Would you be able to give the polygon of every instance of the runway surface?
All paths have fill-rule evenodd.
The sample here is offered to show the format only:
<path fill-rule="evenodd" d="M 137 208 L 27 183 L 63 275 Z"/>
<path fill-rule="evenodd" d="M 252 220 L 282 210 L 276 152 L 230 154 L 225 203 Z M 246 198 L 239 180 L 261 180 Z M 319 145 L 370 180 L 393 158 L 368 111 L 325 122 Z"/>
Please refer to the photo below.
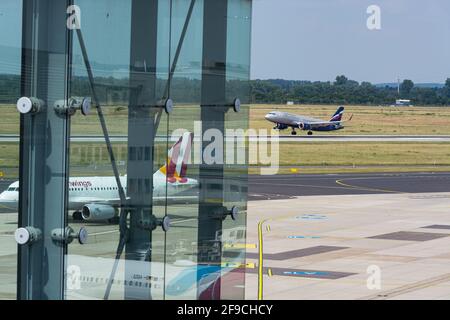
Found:
<path fill-rule="evenodd" d="M 287 199 L 299 196 L 330 195 L 369 194 L 398 193 L 419 193 L 442 192 L 450 192 L 450 173 L 394 173 L 390 174 L 386 173 L 376 173 L 372 174 L 341 174 L 319 175 L 286 175 L 264 176 L 251 176 L 249 180 L 249 200 Z"/>
<path fill-rule="evenodd" d="M 318 135 L 308 136 L 298 132 L 297 136 L 287 135 L 279 136 L 279 141 L 282 142 L 429 142 L 427 143 L 434 142 L 434 143 L 441 142 L 450 142 L 450 136 L 426 135 L 418 136 L 420 135 L 400 135 L 396 136 L 390 135 Z M 258 137 L 250 137 L 250 141 L 268 141 L 270 137 L 260 136 Z"/>
<path fill-rule="evenodd" d="M 430 135 L 401 135 L 397 136 L 385 135 L 318 135 L 308 136 L 299 131 L 298 136 L 286 135 L 280 135 L 278 138 L 280 142 L 426 142 L 431 143 L 446 142 L 450 142 L 450 136 Z M 84 143 L 89 142 L 100 143 L 104 143 L 105 141 L 104 137 L 100 135 L 75 135 L 70 138 L 72 142 Z M 2 134 L 4 135 L 0 135 L 0 142 L 7 143 L 18 143 L 20 139 L 18 135 Z M 274 138 L 271 136 L 249 136 L 249 142 L 260 142 L 269 141 Z M 110 140 L 115 143 L 126 143 L 129 138 L 125 135 L 115 135 L 110 136 Z M 166 141 L 168 137 L 162 136 L 156 137 L 156 141 Z M 235 139 L 233 136 L 231 139 Z M 195 139 L 196 142 L 199 139 Z"/>

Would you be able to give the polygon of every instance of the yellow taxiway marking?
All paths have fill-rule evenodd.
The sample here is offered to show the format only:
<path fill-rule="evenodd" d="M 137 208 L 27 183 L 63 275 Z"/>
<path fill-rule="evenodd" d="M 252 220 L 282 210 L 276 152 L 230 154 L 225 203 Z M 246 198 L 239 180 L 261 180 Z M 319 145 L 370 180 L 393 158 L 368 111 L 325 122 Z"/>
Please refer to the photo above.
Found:
<path fill-rule="evenodd" d="M 289 214 L 289 215 L 277 217 L 278 218 L 271 218 L 259 221 L 258 224 L 258 238 L 259 248 L 258 269 L 258 300 L 263 300 L 263 228 L 262 228 L 265 223 L 269 221 L 286 219 L 296 214 Z"/>
<path fill-rule="evenodd" d="M 290 169 L 291 173 L 298 173 L 299 170 L 295 168 L 291 168 L 293 169 Z"/>
<path fill-rule="evenodd" d="M 240 263 L 234 263 L 232 262 L 228 263 L 224 262 L 225 263 L 221 263 L 221 267 L 226 268 L 240 268 L 251 269 L 255 269 L 256 267 L 255 263 L 248 263 L 244 264 Z"/>
<path fill-rule="evenodd" d="M 271 219 L 267 219 L 267 220 L 260 221 L 258 224 L 258 235 L 259 249 L 258 270 L 258 300 L 263 300 L 263 236 L 262 225 L 267 221 Z"/>
<path fill-rule="evenodd" d="M 272 277 L 273 273 L 272 274 L 272 270 L 270 267 L 268 270 L 268 276 L 271 277 Z"/>
<path fill-rule="evenodd" d="M 404 193 L 406 192 L 395 191 L 393 190 L 381 189 L 366 187 L 364 187 L 353 185 L 348 184 L 343 182 L 343 180 L 336 180 L 336 184 L 337 184 L 344 187 L 361 190 L 374 191 L 389 193 Z M 351 180 L 358 180 L 358 177 L 353 179 L 351 178 L 349 179 L 345 179 L 346 181 Z M 363 180 L 367 178 L 362 178 L 364 179 L 360 179 L 359 180 Z"/>
<path fill-rule="evenodd" d="M 109 234 L 113 233 L 117 233 L 120 231 L 118 230 L 109 230 L 111 231 L 106 231 L 94 233 L 90 234 L 90 236 L 95 236 Z"/>
<path fill-rule="evenodd" d="M 266 227 L 266 231 L 269 232 L 271 231 L 271 229 L 270 225 L 267 225 Z"/>
<path fill-rule="evenodd" d="M 324 189 L 348 189 L 348 187 L 346 186 L 323 186 L 319 185 L 303 184 L 294 184 L 276 183 L 272 183 L 271 186 L 280 186 L 299 187 L 317 188 Z M 252 182 L 253 185 L 267 185 L 267 183 L 262 183 Z"/>
<path fill-rule="evenodd" d="M 223 199 L 219 198 L 210 198 L 206 201 L 204 202 L 215 204 L 219 203 L 223 203 Z"/>
<path fill-rule="evenodd" d="M 9 210 L 14 210 L 14 208 L 4 205 L 0 204 L 0 208 L 11 209 Z"/>
<path fill-rule="evenodd" d="M 257 244 L 224 244 L 224 246 L 223 247 L 227 249 L 255 249 L 257 248 Z"/>

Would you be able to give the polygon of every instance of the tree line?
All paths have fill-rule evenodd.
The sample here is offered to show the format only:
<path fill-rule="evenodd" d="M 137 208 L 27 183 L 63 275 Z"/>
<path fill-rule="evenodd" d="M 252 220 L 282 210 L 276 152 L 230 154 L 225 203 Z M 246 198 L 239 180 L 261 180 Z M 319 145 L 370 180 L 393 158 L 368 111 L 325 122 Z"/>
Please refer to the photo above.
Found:
<path fill-rule="evenodd" d="M 323 104 L 390 105 L 394 104 L 396 99 L 410 99 L 414 105 L 450 105 L 450 77 L 446 80 L 444 85 L 432 85 L 426 86 L 414 84 L 412 80 L 404 80 L 400 86 L 400 95 L 397 87 L 392 85 L 376 85 L 369 82 L 359 82 L 349 79 L 343 75 L 339 75 L 334 82 L 284 80 L 280 79 L 243 81 L 235 80 L 228 81 L 226 87 L 226 97 L 239 97 L 243 103 L 262 104 L 285 104 L 289 101 L 299 104 Z M 96 78 L 96 84 L 99 96 L 103 103 L 127 103 L 132 89 L 127 79 L 103 78 Z M 180 103 L 193 103 L 201 100 L 201 80 L 178 78 L 174 78 L 171 87 L 171 98 Z M 20 94 L 20 76 L 14 75 L 0 75 L 0 103 L 15 103 Z M 91 92 L 87 77 L 73 77 L 71 83 L 71 94 L 75 96 L 89 96 Z M 165 79 L 159 79 L 155 84 L 157 95 L 163 93 L 166 84 Z"/>
<path fill-rule="evenodd" d="M 361 82 L 353 81 L 342 75 L 337 77 L 334 82 L 329 82 L 293 81 L 277 79 L 273 80 L 257 80 L 251 81 L 251 101 L 254 103 L 270 103 L 283 104 L 289 101 L 301 104 L 345 104 L 368 105 L 390 105 L 394 104 L 396 99 L 410 99 L 414 105 L 450 105 L 450 78 L 447 79 L 444 86 L 435 85 L 427 86 L 417 86 L 410 80 L 404 80 L 400 85 L 400 95 L 397 86 L 389 85 L 382 86 L 373 84 L 369 82 Z"/>

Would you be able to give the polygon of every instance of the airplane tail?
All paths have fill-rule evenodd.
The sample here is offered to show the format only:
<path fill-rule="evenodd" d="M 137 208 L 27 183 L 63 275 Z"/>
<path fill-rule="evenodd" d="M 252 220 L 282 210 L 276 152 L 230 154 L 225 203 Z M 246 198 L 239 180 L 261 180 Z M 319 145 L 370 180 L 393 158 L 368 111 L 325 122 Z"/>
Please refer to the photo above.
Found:
<path fill-rule="evenodd" d="M 341 121 L 344 113 L 345 108 L 342 106 L 340 106 L 330 120 L 330 122 L 337 122 Z"/>
<path fill-rule="evenodd" d="M 186 177 L 188 160 L 190 160 L 192 143 L 193 139 L 193 133 L 185 132 L 180 138 L 177 143 L 174 144 L 168 153 L 168 159 L 166 165 L 165 165 L 159 169 L 159 173 L 163 174 L 166 176 L 168 183 L 173 183 L 177 182 L 184 183 L 187 181 Z"/>

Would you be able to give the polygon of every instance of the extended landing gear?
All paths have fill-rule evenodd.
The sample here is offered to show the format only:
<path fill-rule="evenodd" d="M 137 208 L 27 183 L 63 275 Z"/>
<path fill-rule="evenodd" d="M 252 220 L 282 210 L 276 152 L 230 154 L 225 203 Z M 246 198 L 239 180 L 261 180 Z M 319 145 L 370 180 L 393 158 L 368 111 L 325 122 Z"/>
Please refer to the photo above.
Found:
<path fill-rule="evenodd" d="M 297 133 L 294 129 L 291 133 L 291 135 L 295 136 L 296 134 L 297 136 Z"/>
<path fill-rule="evenodd" d="M 81 221 L 83 220 L 82 215 L 83 214 L 79 211 L 76 211 L 72 214 L 73 220 L 77 221 Z"/>
<path fill-rule="evenodd" d="M 313 132 L 312 131 L 308 131 L 307 135 L 308 133 L 308 136 L 312 136 L 313 134 Z"/>

